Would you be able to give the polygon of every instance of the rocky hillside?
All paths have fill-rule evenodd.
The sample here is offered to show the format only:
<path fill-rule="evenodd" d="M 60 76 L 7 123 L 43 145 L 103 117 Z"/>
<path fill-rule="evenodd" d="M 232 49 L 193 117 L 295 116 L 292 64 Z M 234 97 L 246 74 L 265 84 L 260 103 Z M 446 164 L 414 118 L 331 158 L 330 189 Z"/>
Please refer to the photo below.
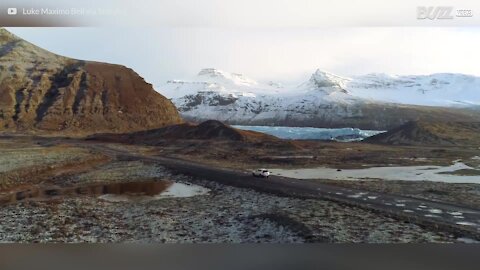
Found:
<path fill-rule="evenodd" d="M 204 140 L 223 141 L 254 142 L 281 141 L 278 138 L 258 132 L 235 129 L 218 121 L 213 120 L 209 120 L 197 125 L 189 123 L 185 123 L 163 127 L 163 128 L 124 134 L 99 134 L 89 137 L 90 140 L 110 141 L 126 143 L 156 145 L 158 142 L 166 140 Z"/>
<path fill-rule="evenodd" d="M 480 147 L 480 122 L 438 122 L 412 121 L 400 126 L 385 133 L 380 134 L 367 138 L 365 142 L 399 145 L 434 145 L 439 146 L 472 145 L 476 148 Z"/>
<path fill-rule="evenodd" d="M 433 121 L 455 121 L 459 119 L 466 121 L 476 121 L 480 115 L 479 111 L 472 108 L 466 108 L 431 106 L 424 106 L 389 102 L 358 96 L 359 82 L 365 83 L 360 87 L 370 87 L 379 93 L 378 84 L 372 85 L 363 80 L 353 81 L 349 78 L 345 78 L 326 72 L 318 70 L 305 82 L 295 87 L 288 89 L 277 84 L 261 84 L 238 74 L 231 74 L 213 69 L 201 70 L 198 76 L 198 81 L 193 82 L 179 81 L 171 81 L 161 88 L 168 92 L 183 93 L 182 97 L 174 97 L 173 100 L 183 117 L 190 121 L 199 122 L 209 119 L 215 119 L 231 124 L 254 125 L 301 126 L 336 128 L 347 127 L 380 130 L 388 130 L 406 122 L 416 120 Z M 382 81 L 385 88 L 391 84 Z M 402 84 L 407 89 L 411 89 L 406 86 Z"/>
<path fill-rule="evenodd" d="M 142 130 L 162 127 L 168 125 L 181 123 L 182 121 L 174 105 L 167 99 L 158 93 L 136 73 L 132 70 L 123 66 L 103 63 L 77 60 L 53 54 L 13 35 L 4 29 L 0 28 L 0 130 L 6 131 L 86 134 L 98 132 L 124 132 Z"/>

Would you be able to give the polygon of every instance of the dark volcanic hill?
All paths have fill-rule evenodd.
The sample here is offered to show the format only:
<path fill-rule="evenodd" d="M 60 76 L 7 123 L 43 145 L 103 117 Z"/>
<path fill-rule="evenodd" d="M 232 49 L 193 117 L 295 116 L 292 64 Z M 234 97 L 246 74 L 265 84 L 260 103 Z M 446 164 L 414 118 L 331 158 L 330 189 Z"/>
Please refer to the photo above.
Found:
<path fill-rule="evenodd" d="M 257 132 L 241 130 L 231 127 L 215 120 L 209 120 L 197 125 L 189 123 L 184 123 L 151 130 L 135 132 L 126 134 L 100 134 L 94 135 L 88 138 L 95 140 L 109 141 L 126 143 L 154 145 L 158 144 L 158 142 L 166 140 L 203 140 L 226 141 L 259 142 L 264 142 L 268 141 L 272 142 L 281 140 L 273 136 Z"/>
<path fill-rule="evenodd" d="M 379 143 L 399 145 L 433 145 L 442 146 L 465 145 L 473 145 L 477 149 L 480 145 L 480 122 L 437 122 L 415 121 L 411 121 L 385 133 L 379 134 L 366 139 L 365 142 Z"/>
<path fill-rule="evenodd" d="M 57 132 L 79 134 L 89 134 L 99 132 L 126 132 L 157 128 L 182 122 L 180 117 L 174 105 L 167 99 L 158 93 L 136 73 L 131 69 L 119 65 L 77 60 L 53 54 L 13 35 L 4 29 L 0 27 L 0 130 L 26 132 Z"/>

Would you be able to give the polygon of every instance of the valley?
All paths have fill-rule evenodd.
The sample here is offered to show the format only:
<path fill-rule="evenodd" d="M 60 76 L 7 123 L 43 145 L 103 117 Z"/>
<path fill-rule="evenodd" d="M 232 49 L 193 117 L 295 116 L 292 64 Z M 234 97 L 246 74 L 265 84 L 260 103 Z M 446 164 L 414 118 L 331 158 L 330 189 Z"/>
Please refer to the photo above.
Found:
<path fill-rule="evenodd" d="M 29 190 L 44 186 L 54 189 L 69 189 L 93 184 L 122 183 L 141 183 L 147 181 L 172 181 L 190 186 L 195 184 L 208 191 L 191 197 L 167 197 L 155 199 L 141 200 L 134 193 L 121 200 L 109 199 L 100 194 L 90 193 L 78 194 L 60 193 L 42 198 L 33 197 L 6 203 L 2 208 L 1 241 L 30 242 L 193 242 L 282 242 L 455 242 L 460 237 L 474 237 L 468 226 L 457 225 L 457 230 L 447 227 L 435 228 L 432 223 L 414 222 L 402 215 L 374 210 L 364 205 L 361 200 L 355 203 L 329 197 L 328 193 L 316 195 L 316 188 L 309 187 L 318 183 L 302 180 L 307 186 L 298 189 L 288 186 L 290 181 L 279 179 L 260 180 L 236 170 L 232 171 L 234 177 L 227 171 L 212 166 L 200 167 L 177 159 L 165 158 L 156 154 L 151 147 L 124 145 L 70 139 L 15 136 L 0 139 L 1 142 L 30 144 L 43 150 L 53 149 L 60 145 L 69 149 L 107 157 L 109 159 L 83 167 L 85 156 L 79 157 L 78 167 L 67 166 L 67 171 L 61 166 L 47 178 L 37 182 L 35 175 L 30 175 L 32 181 L 23 181 L 21 185 L 4 188 L 0 195 Z M 22 151 L 11 149 L 9 144 L 2 144 L 2 149 L 23 155 Z M 16 171 L 5 168 L 3 178 L 9 178 Z M 22 170 L 29 172 L 30 164 L 24 164 Z M 324 190 L 336 186 L 319 184 Z M 421 202 L 428 205 L 434 202 Z M 56 157 L 58 163 L 62 157 Z"/>
<path fill-rule="evenodd" d="M 479 79 L 473 76 L 456 74 L 440 74 L 409 76 L 366 75 L 360 78 L 346 78 L 317 69 L 307 81 L 289 89 L 277 82 L 261 83 L 240 74 L 211 69 L 202 69 L 194 81 L 170 80 L 166 86 L 154 87 L 133 70 L 122 65 L 75 59 L 48 52 L 0 27 L 0 237 L 0 242 L 190 243 L 448 243 L 480 241 L 480 185 L 478 180 L 480 164 L 480 133 L 478 101 L 474 91 Z M 252 169 L 267 168 L 272 174 L 268 179 L 252 177 Z M 454 100 L 461 87 L 469 100 Z M 441 99 L 427 102 L 440 92 Z M 391 100 L 377 91 L 389 93 Z"/>

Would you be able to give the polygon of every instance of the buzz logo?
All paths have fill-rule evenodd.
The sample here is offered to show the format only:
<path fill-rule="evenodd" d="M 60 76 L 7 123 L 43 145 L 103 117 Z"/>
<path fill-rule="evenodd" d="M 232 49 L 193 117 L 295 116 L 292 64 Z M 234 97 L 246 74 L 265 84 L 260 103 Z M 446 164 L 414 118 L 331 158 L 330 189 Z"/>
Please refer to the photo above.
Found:
<path fill-rule="evenodd" d="M 417 9 L 417 19 L 421 20 L 428 19 L 432 20 L 439 19 L 452 19 L 454 18 L 452 14 L 453 12 L 453 7 L 447 6 L 428 6 L 430 7 L 422 6 L 418 6 Z"/>

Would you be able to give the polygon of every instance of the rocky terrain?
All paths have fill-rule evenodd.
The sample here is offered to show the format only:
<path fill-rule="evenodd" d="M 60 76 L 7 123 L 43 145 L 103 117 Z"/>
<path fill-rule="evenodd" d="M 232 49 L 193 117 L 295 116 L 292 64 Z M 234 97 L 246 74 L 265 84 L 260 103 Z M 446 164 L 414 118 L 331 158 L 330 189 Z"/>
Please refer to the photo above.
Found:
<path fill-rule="evenodd" d="M 439 75 L 415 78 L 389 78 L 374 76 L 357 79 L 344 78 L 318 69 L 306 82 L 290 88 L 274 83 L 262 84 L 245 76 L 213 69 L 203 69 L 193 81 L 170 81 L 158 89 L 170 96 L 184 118 L 191 121 L 199 122 L 211 119 L 219 120 L 228 124 L 249 125 L 302 126 L 335 128 L 348 127 L 376 130 L 387 130 L 413 120 L 421 120 L 434 122 L 443 121 L 454 121 L 460 119 L 464 121 L 476 121 L 480 112 L 465 102 L 454 102 L 455 92 L 460 88 L 467 88 L 470 100 L 478 101 L 478 97 L 475 93 L 475 85 L 479 84 L 476 78 Z M 441 103 L 415 103 L 414 100 L 438 100 L 434 97 L 441 97 Z M 375 99 L 376 96 L 383 97 L 392 97 L 392 99 Z M 409 100 L 402 100 L 407 95 Z M 452 108 L 451 104 L 458 104 Z"/>
<path fill-rule="evenodd" d="M 386 132 L 376 135 L 366 139 L 365 141 L 368 142 L 388 144 L 395 145 L 420 145 L 443 146 L 448 146 L 461 145 L 472 146 L 477 149 L 480 145 L 480 122 L 438 122 L 416 121 L 412 121 Z"/>
<path fill-rule="evenodd" d="M 10 158 L 17 159 L 18 163 L 0 167 L 6 175 L 20 167 L 26 171 L 33 166 L 48 166 L 54 162 L 59 164 L 41 184 L 62 187 L 79 187 L 94 183 L 136 183 L 151 179 L 156 181 L 167 180 L 190 185 L 198 185 L 209 190 L 207 194 L 188 197 L 169 197 L 147 200 L 137 200 L 133 196 L 131 200 L 113 201 L 94 194 L 60 196 L 51 193 L 49 198 L 27 198 L 21 201 L 2 201 L 0 227 L 0 242 L 125 242 L 150 243 L 251 243 L 358 242 L 380 243 L 423 242 L 455 242 L 456 238 L 452 234 L 431 231 L 410 223 L 405 223 L 377 213 L 328 201 L 279 196 L 257 192 L 247 189 L 226 186 L 206 180 L 174 173 L 155 163 L 108 155 L 110 160 L 92 163 L 85 167 L 79 165 L 96 151 L 65 145 L 56 145 L 54 139 L 38 141 L 26 138 L 2 138 L 1 150 L 8 150 Z M 0 191 L 1 196 L 9 192 L 25 190 L 40 184 L 30 177 L 26 177 L 24 181 L 13 187 Z M 32 153 L 45 152 L 47 158 L 43 160 L 34 155 L 28 157 L 22 149 L 29 146 Z M 58 147 L 64 147 L 71 155 L 63 156 L 57 154 Z M 77 159 L 78 168 L 68 165 L 72 159 Z M 15 142 L 16 148 L 5 142 Z M 137 151 L 145 152 L 146 149 L 138 148 Z"/>
<path fill-rule="evenodd" d="M 81 135 L 98 132 L 125 132 L 156 128 L 168 125 L 181 123 L 182 121 L 174 105 L 167 99 L 158 93 L 134 71 L 124 66 L 72 59 L 51 53 L 15 36 L 1 27 L 0 32 L 0 130 L 7 131 L 48 133 L 57 132 Z"/>
<path fill-rule="evenodd" d="M 455 238 L 449 234 L 432 232 L 411 224 L 399 222 L 393 219 L 358 209 L 324 201 L 295 199 L 280 197 L 204 182 L 204 186 L 211 189 L 211 194 L 188 198 L 173 198 L 144 202 L 109 202 L 98 198 L 86 197 L 68 198 L 47 202 L 41 201 L 23 202 L 2 207 L 0 211 L 3 217 L 0 223 L 0 242 L 95 242 L 178 243 L 302 243 L 306 242 L 325 243 L 399 243 L 456 242 Z M 188 181 L 188 178 L 176 178 L 177 181 Z"/>
<path fill-rule="evenodd" d="M 410 197 L 435 201 L 451 202 L 457 205 L 462 205 L 474 209 L 480 208 L 480 185 L 476 184 L 462 184 L 422 181 L 397 181 L 372 179 L 370 180 L 349 181 L 327 180 L 321 180 L 324 182 L 333 185 L 370 191 L 393 194 L 397 194 Z"/>
<path fill-rule="evenodd" d="M 19 138 L 0 140 L 0 147 L 2 155 L 0 155 L 0 192 L 19 188 L 33 184 L 41 183 L 49 180 L 57 174 L 70 174 L 87 170 L 93 166 L 105 163 L 109 161 L 108 157 L 100 153 L 74 147 L 70 147 L 62 144 L 54 145 L 33 144 L 30 140 L 26 140 Z"/>

